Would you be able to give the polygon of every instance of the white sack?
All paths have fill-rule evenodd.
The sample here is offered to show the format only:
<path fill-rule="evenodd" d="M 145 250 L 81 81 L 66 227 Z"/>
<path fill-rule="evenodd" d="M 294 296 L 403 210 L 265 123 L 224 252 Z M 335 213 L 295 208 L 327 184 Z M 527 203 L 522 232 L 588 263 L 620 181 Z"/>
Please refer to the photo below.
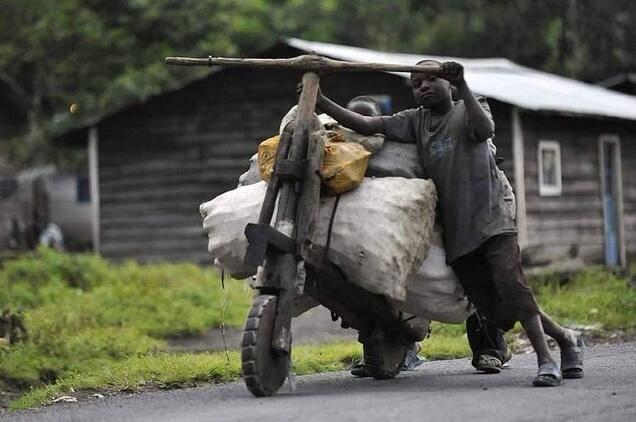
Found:
<path fill-rule="evenodd" d="M 367 135 L 363 135 L 343 126 L 334 128 L 337 130 L 341 131 L 346 143 L 347 142 L 356 143 L 362 145 L 365 149 L 373 154 L 379 153 L 383 147 L 385 140 L 385 136 L 382 134 Z"/>
<path fill-rule="evenodd" d="M 330 261 L 341 269 L 349 281 L 371 292 L 381 294 L 396 300 L 405 300 L 407 282 L 412 279 L 426 256 L 433 227 L 437 197 L 435 186 L 428 180 L 387 177 L 375 179 L 366 178 L 358 188 L 341 196 L 334 220 L 328 257 Z M 322 246 L 326 244 L 330 217 L 336 198 L 322 198 L 316 225 L 311 238 L 312 243 Z"/>
<path fill-rule="evenodd" d="M 334 221 L 328 259 L 341 269 L 349 281 L 372 292 L 386 295 L 390 298 L 403 301 L 406 297 L 406 285 L 423 261 L 427 251 L 434 222 L 434 211 L 437 199 L 434 184 L 428 180 L 394 178 L 370 179 L 366 177 L 362 184 L 355 190 L 341 196 Z M 254 274 L 256 269 L 245 267 L 242 261 L 247 247 L 244 229 L 248 223 L 257 222 L 261 204 L 267 187 L 265 181 L 237 188 L 201 205 L 200 209 L 209 238 L 208 248 L 216 263 L 237 278 L 243 278 Z M 336 198 L 322 198 L 314 233 L 310 241 L 320 246 L 325 247 L 330 218 Z"/>
<path fill-rule="evenodd" d="M 418 270 L 414 278 L 407 286 L 407 292 L 406 301 L 391 301 L 396 307 L 406 313 L 427 319 L 448 323 L 461 323 L 473 312 L 473 308 L 465 297 L 464 293 L 453 271 L 445 262 L 446 258 L 441 235 L 441 227 L 436 224 L 426 259 Z M 416 145 L 386 141 L 383 148 L 371 157 L 366 175 L 378 177 L 396 176 L 408 178 L 423 178 L 424 172 L 419 161 Z"/>
<path fill-rule="evenodd" d="M 261 181 L 262 180 L 259 168 L 258 167 L 258 154 L 254 154 L 249 160 L 249 169 L 239 177 L 239 181 L 238 186 L 245 186 L 253 184 Z"/>
<path fill-rule="evenodd" d="M 408 144 L 389 141 L 385 141 L 382 148 L 371 156 L 367 169 L 366 176 L 371 177 L 386 177 L 391 176 L 409 178 L 424 178 L 424 172 L 418 158 L 417 148 L 415 144 Z"/>
<path fill-rule="evenodd" d="M 282 134 L 285 128 L 289 123 L 293 123 L 295 127 L 295 122 L 297 118 L 298 112 L 298 105 L 294 105 L 287 113 L 282 119 L 279 128 L 279 134 Z M 335 121 L 330 117 L 324 114 L 317 116 L 314 112 L 314 119 L 311 126 L 310 131 L 326 130 L 324 124 L 330 124 Z"/>
<path fill-rule="evenodd" d="M 441 236 L 441 227 L 437 224 L 431 238 L 431 245 L 425 260 L 418 270 L 415 277 L 407 286 L 406 302 L 392 301 L 393 305 L 404 312 L 423 318 L 446 323 L 463 323 L 474 310 L 472 306 L 465 296 L 463 290 L 451 268 L 445 264 L 446 259 Z"/>
<path fill-rule="evenodd" d="M 261 207 L 267 188 L 267 183 L 263 181 L 257 183 L 240 187 L 222 194 L 210 201 L 200 205 L 200 212 L 203 218 L 203 228 L 209 234 L 208 250 L 215 260 L 215 264 L 229 272 L 235 278 L 246 278 L 256 273 L 256 268 L 247 266 L 243 262 L 248 244 L 244 231 L 248 223 L 257 223 Z"/>

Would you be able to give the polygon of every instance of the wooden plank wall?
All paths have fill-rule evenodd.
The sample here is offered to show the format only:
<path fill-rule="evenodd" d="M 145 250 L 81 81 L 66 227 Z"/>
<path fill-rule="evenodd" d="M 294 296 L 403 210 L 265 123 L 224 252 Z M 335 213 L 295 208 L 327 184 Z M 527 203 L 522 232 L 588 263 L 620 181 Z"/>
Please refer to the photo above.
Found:
<path fill-rule="evenodd" d="M 511 107 L 507 104 L 499 102 L 495 100 L 490 99 L 488 100 L 495 123 L 495 136 L 493 141 L 497 148 L 497 157 L 501 157 L 505 160 L 497 166 L 503 170 L 514 189 L 514 175 L 512 149 L 511 111 Z"/>
<path fill-rule="evenodd" d="M 623 123 L 617 127 L 615 131 L 609 131 L 606 133 L 614 133 L 618 134 L 621 141 L 622 170 L 623 190 L 624 220 L 625 237 L 626 249 L 628 261 L 632 262 L 636 262 L 636 123 L 627 124 Z"/>
<path fill-rule="evenodd" d="M 603 211 L 601 202 L 598 148 L 600 134 L 617 134 L 621 140 L 625 240 L 628 259 L 636 260 L 636 124 L 617 120 L 551 116 L 544 114 L 525 112 L 522 116 L 525 144 L 524 154 L 529 245 L 524 252 L 524 262 L 531 265 L 541 265 L 577 254 L 589 263 L 602 263 L 604 259 Z M 537 149 L 539 140 L 555 140 L 561 143 L 563 194 L 558 197 L 540 197 L 538 191 L 538 166 Z M 504 161 L 500 166 L 514 187 L 511 129 L 511 106 L 491 99 L 489 103 L 496 123 L 495 143 L 498 149 L 497 155 L 503 157 Z"/>
<path fill-rule="evenodd" d="M 100 170 L 102 251 L 105 256 L 116 259 L 133 258 L 146 262 L 159 260 L 209 262 L 198 209 L 200 203 L 234 187 L 260 141 L 276 133 L 281 117 L 296 100 L 295 87 L 300 75 L 281 71 L 255 71 L 234 69 L 226 71 L 117 114 L 100 125 Z M 522 114 L 525 142 L 525 175 L 529 244 L 524 254 L 529 264 L 540 264 L 576 254 L 591 262 L 601 262 L 603 257 L 603 229 L 598 162 L 598 138 L 601 133 L 618 133 L 621 138 L 626 239 L 628 254 L 636 254 L 636 129 L 636 125 L 615 121 L 551 116 L 528 112 Z M 363 73 L 329 75 L 322 78 L 322 89 L 341 105 L 354 96 L 363 94 L 392 95 L 394 112 L 413 106 L 413 99 L 405 80 L 392 75 Z M 540 139 L 561 142 L 563 193 L 560 197 L 540 197 L 538 193 L 537 170 L 537 146 Z M 490 103 L 496 123 L 495 143 L 505 160 L 501 166 L 514 186 L 511 134 L 511 106 L 490 99 Z"/>
<path fill-rule="evenodd" d="M 525 139 L 525 170 L 528 234 L 529 243 L 524 255 L 531 264 L 542 264 L 570 257 L 580 257 L 591 263 L 602 263 L 604 258 L 603 206 L 601 200 L 601 191 L 598 150 L 599 135 L 621 127 L 622 122 L 571 117 L 548 116 L 536 113 L 522 113 L 522 122 Z M 560 143 L 561 154 L 562 194 L 558 196 L 539 196 L 538 175 L 538 144 L 540 140 L 556 141 Z M 624 161 L 624 166 L 629 166 L 630 162 Z"/>
<path fill-rule="evenodd" d="M 259 142 L 277 133 L 280 119 L 296 101 L 295 87 L 300 75 L 282 71 L 254 71 L 246 69 L 235 69 L 222 72 L 173 93 L 161 96 L 146 104 L 129 109 L 103 122 L 99 127 L 99 141 L 102 254 L 113 259 L 133 258 L 147 262 L 160 260 L 210 262 L 206 251 L 207 240 L 202 233 L 199 204 L 235 187 L 240 174 L 246 170 L 250 156 L 255 153 Z M 323 79 L 323 90 L 341 104 L 355 96 L 365 94 L 391 94 L 396 111 L 412 104 L 411 91 L 402 79 L 394 75 L 361 73 L 330 75 Z"/>

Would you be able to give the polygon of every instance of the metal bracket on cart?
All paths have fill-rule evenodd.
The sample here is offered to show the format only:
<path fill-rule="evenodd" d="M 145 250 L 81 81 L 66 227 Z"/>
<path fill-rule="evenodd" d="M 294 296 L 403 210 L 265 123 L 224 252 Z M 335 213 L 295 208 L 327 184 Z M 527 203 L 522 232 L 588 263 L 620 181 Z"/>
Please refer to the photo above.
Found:
<path fill-rule="evenodd" d="M 245 233 L 249 243 L 244 261 L 247 265 L 254 266 L 261 266 L 265 260 L 268 249 L 273 248 L 283 253 L 295 254 L 296 250 L 296 240 L 282 233 L 268 224 L 259 224 L 251 223 L 246 226 Z"/>
<path fill-rule="evenodd" d="M 274 173 L 278 176 L 278 180 L 281 181 L 291 180 L 296 181 L 300 181 L 304 179 L 306 163 L 306 160 L 281 159 L 275 164 L 274 169 Z"/>

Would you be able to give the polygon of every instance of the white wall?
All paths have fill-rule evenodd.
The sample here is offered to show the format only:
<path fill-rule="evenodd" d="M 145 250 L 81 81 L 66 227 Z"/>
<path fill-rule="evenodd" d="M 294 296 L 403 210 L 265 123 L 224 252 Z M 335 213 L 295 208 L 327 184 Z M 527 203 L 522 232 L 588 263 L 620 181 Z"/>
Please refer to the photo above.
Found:
<path fill-rule="evenodd" d="M 77 197 L 77 175 L 57 175 L 47 178 L 46 187 L 49 198 L 49 213 L 51 221 L 60 227 L 66 239 L 73 239 L 84 242 L 90 242 L 92 237 L 91 218 L 91 202 L 78 202 Z"/>

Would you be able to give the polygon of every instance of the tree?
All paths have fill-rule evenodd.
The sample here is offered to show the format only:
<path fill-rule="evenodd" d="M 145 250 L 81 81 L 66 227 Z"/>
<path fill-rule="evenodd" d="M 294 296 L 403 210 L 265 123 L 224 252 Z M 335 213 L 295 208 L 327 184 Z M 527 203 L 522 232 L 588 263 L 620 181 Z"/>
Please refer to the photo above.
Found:
<path fill-rule="evenodd" d="M 596 80 L 618 71 L 635 68 L 636 2 L 629 0 L 602 1 L 595 0 L 378 0 L 373 2 L 353 0 L 58 0 L 53 3 L 43 0 L 0 0 L 0 6 L 5 18 L 0 28 L 0 68 L 15 80 L 30 97 L 32 108 L 28 151 L 41 151 L 36 140 L 47 140 L 51 127 L 58 128 L 176 86 L 206 73 L 206 69 L 185 69 L 164 66 L 163 57 L 170 55 L 247 55 L 263 49 L 281 36 L 292 36 L 384 50 L 467 57 L 507 57 L 521 64 L 587 80 Z M 26 159 L 33 159 L 33 154 L 25 154 Z"/>

